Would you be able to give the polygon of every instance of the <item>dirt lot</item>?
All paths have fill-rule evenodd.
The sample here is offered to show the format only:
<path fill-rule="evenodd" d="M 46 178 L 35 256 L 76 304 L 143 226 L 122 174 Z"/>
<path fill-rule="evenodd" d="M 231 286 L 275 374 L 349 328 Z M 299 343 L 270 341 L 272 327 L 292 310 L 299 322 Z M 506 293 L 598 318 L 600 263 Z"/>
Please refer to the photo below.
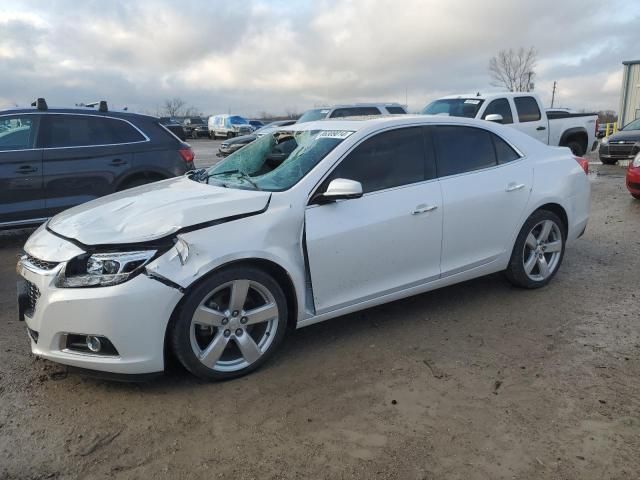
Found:
<path fill-rule="evenodd" d="M 163 377 L 147 384 L 120 384 L 86 378 L 30 355 L 25 326 L 15 319 L 14 262 L 27 233 L 0 235 L 0 479 L 71 478 L 246 478 L 539 479 L 638 479 L 640 474 L 640 245 L 640 203 L 625 193 L 621 168 L 602 166 L 593 178 L 593 213 L 587 233 L 567 254 L 560 272 L 549 287 L 533 292 L 512 288 L 498 274 L 326 322 L 294 333 L 274 360 L 263 369 L 244 379 L 215 384 L 200 383 L 175 366 Z"/>

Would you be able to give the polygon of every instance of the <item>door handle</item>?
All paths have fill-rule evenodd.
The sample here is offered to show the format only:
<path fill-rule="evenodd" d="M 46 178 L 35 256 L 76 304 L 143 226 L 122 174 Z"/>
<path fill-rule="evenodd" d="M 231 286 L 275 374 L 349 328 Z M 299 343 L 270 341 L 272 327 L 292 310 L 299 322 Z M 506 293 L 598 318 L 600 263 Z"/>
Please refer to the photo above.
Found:
<path fill-rule="evenodd" d="M 540 126 L 536 128 L 536 130 L 541 131 L 546 130 L 546 127 L 544 126 Z"/>
<path fill-rule="evenodd" d="M 127 162 L 121 159 L 115 159 L 111 161 L 110 164 L 114 166 L 119 166 L 126 165 L 127 163 Z"/>
<path fill-rule="evenodd" d="M 416 215 L 436 210 L 438 208 L 437 205 L 433 205 L 429 206 L 425 205 L 419 205 L 412 211 L 412 215 Z"/>
<path fill-rule="evenodd" d="M 23 174 L 34 173 L 38 171 L 38 169 L 34 167 L 27 165 L 26 165 L 18 168 L 15 172 L 21 174 Z"/>
<path fill-rule="evenodd" d="M 511 192 L 519 190 L 524 188 L 525 186 L 525 184 L 509 184 L 506 189 L 506 192 Z"/>

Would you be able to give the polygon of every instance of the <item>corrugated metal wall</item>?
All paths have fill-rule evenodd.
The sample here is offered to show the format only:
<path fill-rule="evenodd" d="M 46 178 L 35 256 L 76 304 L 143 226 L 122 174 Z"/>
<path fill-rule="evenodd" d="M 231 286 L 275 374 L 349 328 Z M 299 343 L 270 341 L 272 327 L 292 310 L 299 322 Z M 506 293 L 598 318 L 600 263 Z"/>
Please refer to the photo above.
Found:
<path fill-rule="evenodd" d="M 618 125 L 622 126 L 637 118 L 640 118 L 640 61 L 635 62 L 624 62 L 622 87 L 620 99 L 619 118 Z"/>

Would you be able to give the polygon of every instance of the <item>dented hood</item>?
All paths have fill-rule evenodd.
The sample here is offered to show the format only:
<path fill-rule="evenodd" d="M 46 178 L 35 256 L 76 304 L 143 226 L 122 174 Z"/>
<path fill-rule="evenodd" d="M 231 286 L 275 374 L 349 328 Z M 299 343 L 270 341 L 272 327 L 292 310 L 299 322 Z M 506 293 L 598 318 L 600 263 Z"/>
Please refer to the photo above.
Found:
<path fill-rule="evenodd" d="M 183 228 L 239 215 L 255 213 L 265 209 L 271 194 L 267 192 L 219 187 L 196 182 L 186 177 L 179 177 L 130 189 L 97 199 L 62 212 L 50 220 L 48 228 L 54 232 L 87 245 L 121 244 L 142 242 L 156 239 L 172 234 Z"/>

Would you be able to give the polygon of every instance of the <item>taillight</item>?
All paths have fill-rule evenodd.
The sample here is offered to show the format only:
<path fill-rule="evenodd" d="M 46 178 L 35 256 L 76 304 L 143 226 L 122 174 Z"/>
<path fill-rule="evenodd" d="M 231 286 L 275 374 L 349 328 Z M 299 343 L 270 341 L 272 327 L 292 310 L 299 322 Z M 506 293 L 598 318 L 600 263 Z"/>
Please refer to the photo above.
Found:
<path fill-rule="evenodd" d="M 195 157 L 195 155 L 193 151 L 190 147 L 184 147 L 186 148 L 182 148 L 178 151 L 180 155 L 185 162 L 186 163 L 193 163 L 193 161 Z"/>
<path fill-rule="evenodd" d="M 589 172 L 589 163 L 587 159 L 582 157 L 576 157 L 578 156 L 574 157 L 574 158 L 582 168 L 584 170 L 585 174 L 588 174 Z"/>

